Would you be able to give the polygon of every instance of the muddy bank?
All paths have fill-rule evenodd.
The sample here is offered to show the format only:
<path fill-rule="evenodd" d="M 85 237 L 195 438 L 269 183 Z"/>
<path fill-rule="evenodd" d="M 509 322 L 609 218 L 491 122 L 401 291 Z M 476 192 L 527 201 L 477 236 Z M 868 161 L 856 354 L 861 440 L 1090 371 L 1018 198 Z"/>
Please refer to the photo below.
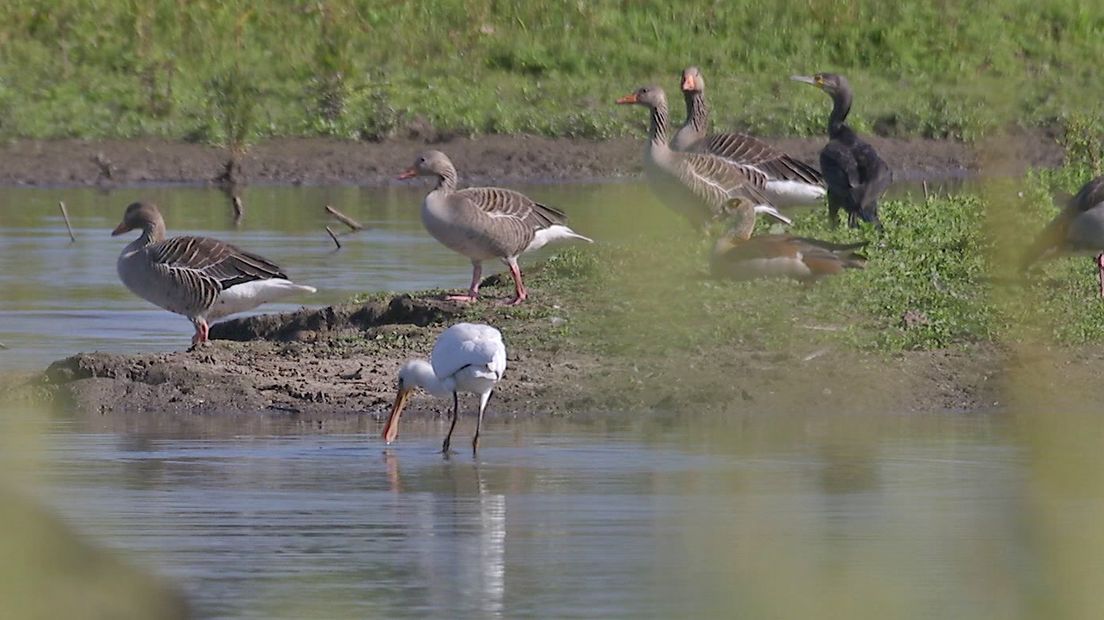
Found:
<path fill-rule="evenodd" d="M 826 413 L 891 413 L 992 410 L 1006 407 L 1010 386 L 1023 385 L 1025 376 L 1039 385 L 1032 393 L 1056 392 L 1074 398 L 1069 386 L 1091 386 L 1104 353 L 1093 351 L 1042 353 L 1029 357 L 989 345 L 956 350 L 878 354 L 846 350 L 778 351 L 736 349 L 721 342 L 716 349 L 647 359 L 595 354 L 559 346 L 548 334 L 550 319 L 487 304 L 472 308 L 433 298 L 402 296 L 356 304 L 231 320 L 212 327 L 212 342 L 198 351 L 131 355 L 84 353 L 54 363 L 42 374 L 20 379 L 6 396 L 53 403 L 59 410 L 87 415 L 226 416 L 274 415 L 307 426 L 356 418 L 355 428 L 375 430 L 363 424 L 386 417 L 393 396 L 397 370 L 407 358 L 427 355 L 437 334 L 448 324 L 473 318 L 501 328 L 509 350 L 507 374 L 494 396 L 487 419 L 524 418 L 591 420 L 613 415 L 725 415 L 819 411 Z M 410 418 L 447 417 L 448 403 L 421 394 L 412 401 Z"/>
<path fill-rule="evenodd" d="M 253 147 L 242 162 L 244 182 L 282 184 L 350 184 L 377 186 L 393 183 L 395 175 L 410 164 L 415 153 L 428 146 L 446 151 L 457 163 L 464 178 L 473 181 L 492 179 L 497 182 L 589 180 L 610 179 L 639 174 L 644 137 L 596 141 L 541 137 L 492 135 L 474 138 L 426 139 L 395 139 L 377 143 L 314 138 L 268 140 Z M 210 183 L 224 171 L 225 151 L 206 145 L 146 139 L 121 141 L 58 140 L 54 141 L 16 140 L 0 146 L 0 184 L 30 186 L 67 185 L 95 185 L 107 187 L 148 183 Z M 899 180 L 935 179 L 962 176 L 979 172 L 979 159 L 973 146 L 959 142 L 922 139 L 891 139 L 871 137 L 872 142 L 894 170 Z M 1063 152 L 1051 135 L 1041 130 L 1005 138 L 999 148 L 1015 151 L 1023 167 L 1061 165 Z M 769 140 L 796 156 L 815 163 L 825 138 Z"/>

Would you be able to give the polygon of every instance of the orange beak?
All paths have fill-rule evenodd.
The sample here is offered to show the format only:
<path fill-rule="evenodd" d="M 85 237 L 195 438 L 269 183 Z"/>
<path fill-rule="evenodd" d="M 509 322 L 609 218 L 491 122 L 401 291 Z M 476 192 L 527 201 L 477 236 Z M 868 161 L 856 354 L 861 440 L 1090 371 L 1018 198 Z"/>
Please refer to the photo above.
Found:
<path fill-rule="evenodd" d="M 684 76 L 681 88 L 684 91 L 691 91 L 695 90 L 695 82 L 694 78 L 692 74 L 688 74 Z"/>
<path fill-rule="evenodd" d="M 125 222 L 122 222 L 112 231 L 111 236 L 117 236 L 125 233 L 132 229 L 127 226 Z"/>
<path fill-rule="evenodd" d="M 409 179 L 414 177 L 418 174 L 416 168 L 408 168 L 399 174 L 396 178 L 398 180 L 404 180 Z"/>
<path fill-rule="evenodd" d="M 635 93 L 633 93 L 622 97 L 616 100 L 616 104 L 633 104 L 637 103 L 637 97 Z"/>
<path fill-rule="evenodd" d="M 407 402 L 412 391 L 412 388 L 404 388 L 399 390 L 390 413 L 382 435 L 385 443 L 390 444 L 396 439 L 398 432 L 398 423 L 402 412 Z"/>

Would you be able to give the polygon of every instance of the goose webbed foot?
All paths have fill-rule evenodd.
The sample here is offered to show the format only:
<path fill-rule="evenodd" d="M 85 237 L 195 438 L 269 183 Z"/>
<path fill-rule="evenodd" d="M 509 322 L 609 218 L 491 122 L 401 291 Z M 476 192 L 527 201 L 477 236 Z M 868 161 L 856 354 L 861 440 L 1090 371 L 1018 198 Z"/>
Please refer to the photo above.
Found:
<path fill-rule="evenodd" d="M 477 293 L 468 291 L 468 293 L 455 295 L 446 295 L 445 299 L 449 301 L 455 301 L 465 303 L 469 303 L 477 301 L 478 297 Z"/>

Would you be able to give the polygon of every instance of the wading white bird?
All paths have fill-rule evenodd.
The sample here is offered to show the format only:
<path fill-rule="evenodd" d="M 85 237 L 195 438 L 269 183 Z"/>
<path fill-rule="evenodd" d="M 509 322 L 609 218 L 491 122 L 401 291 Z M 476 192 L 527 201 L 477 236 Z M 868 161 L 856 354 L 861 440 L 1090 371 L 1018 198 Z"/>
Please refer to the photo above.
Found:
<path fill-rule="evenodd" d="M 453 409 L 450 427 L 442 446 L 442 451 L 448 453 L 451 436 L 458 418 L 458 394 L 462 392 L 479 395 L 479 408 L 477 424 L 472 443 L 473 451 L 477 449 L 482 418 L 492 391 L 506 370 L 506 352 L 501 333 L 495 328 L 482 324 L 460 323 L 447 328 L 437 339 L 429 362 L 419 359 L 408 361 L 400 370 L 398 377 L 398 391 L 383 433 L 384 441 L 389 444 L 397 437 L 399 419 L 411 393 L 419 386 L 435 397 L 446 397 L 451 394 L 453 399 Z"/>
<path fill-rule="evenodd" d="M 516 191 L 494 187 L 477 187 L 457 190 L 457 172 L 448 157 L 439 151 L 430 150 L 418 154 L 412 167 L 402 172 L 397 179 L 407 179 L 417 176 L 437 176 L 437 185 L 424 199 L 421 211 L 422 222 L 429 233 L 443 245 L 469 258 L 473 266 L 472 280 L 467 294 L 448 297 L 457 301 L 474 301 L 478 295 L 483 261 L 497 258 L 506 262 L 515 283 L 516 294 L 510 305 L 521 304 L 528 296 L 516 258 L 523 253 L 536 250 L 553 241 L 571 239 L 589 242 L 593 240 L 576 233 L 566 225 L 567 217 L 563 212 L 536 202 Z"/>
<path fill-rule="evenodd" d="M 164 309 L 187 317 L 194 325 L 193 347 L 208 340 L 209 321 L 255 308 L 259 305 L 297 294 L 317 292 L 315 288 L 292 283 L 278 266 L 263 258 L 218 240 L 206 237 L 184 236 L 165 239 L 166 228 L 161 214 L 154 204 L 136 202 L 127 207 L 122 221 L 111 233 L 115 236 L 134 230 L 141 230 L 142 234 L 124 248 L 117 262 L 118 275 L 126 287 L 138 296 Z"/>

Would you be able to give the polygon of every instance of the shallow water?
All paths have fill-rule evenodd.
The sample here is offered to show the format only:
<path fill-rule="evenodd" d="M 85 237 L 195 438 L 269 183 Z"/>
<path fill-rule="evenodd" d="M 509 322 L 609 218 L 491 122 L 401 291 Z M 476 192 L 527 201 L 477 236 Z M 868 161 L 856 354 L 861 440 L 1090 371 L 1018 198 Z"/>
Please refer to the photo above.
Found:
<path fill-rule="evenodd" d="M 420 224 L 419 206 L 426 187 L 415 185 L 378 189 L 351 187 L 252 187 L 243 192 L 247 213 L 240 227 L 235 228 L 228 200 L 219 190 L 204 187 L 134 188 L 106 193 L 90 189 L 0 189 L 0 291 L 0 342 L 11 348 L 0 351 L 0 368 L 36 368 L 77 351 L 94 350 L 132 352 L 146 350 L 176 350 L 187 346 L 192 329 L 186 320 L 158 309 L 135 297 L 119 283 L 115 270 L 116 257 L 134 233 L 118 239 L 110 236 L 126 205 L 138 199 L 157 201 L 166 217 L 170 235 L 204 233 L 264 255 L 285 268 L 294 280 L 318 287 L 319 294 L 261 308 L 263 312 L 337 303 L 364 291 L 410 291 L 436 287 L 465 288 L 470 278 L 470 262 L 429 238 Z M 565 209 L 577 230 L 608 242 L 639 232 L 650 219 L 668 217 L 640 185 L 630 184 L 520 186 L 533 197 Z M 323 226 L 344 229 L 322 211 L 328 203 L 370 228 L 342 239 L 344 247 L 337 253 Z M 57 204 L 59 200 L 66 204 L 78 242 L 71 244 Z M 485 264 L 487 275 L 502 269 L 501 264 Z M 539 260 L 543 252 L 522 261 Z"/>
<path fill-rule="evenodd" d="M 119 282 L 114 268 L 117 255 L 135 234 L 113 239 L 110 235 L 128 203 L 141 199 L 160 204 L 171 235 L 198 234 L 213 236 L 266 256 L 283 267 L 294 280 L 318 287 L 319 294 L 261 307 L 259 313 L 338 303 L 365 291 L 411 291 L 432 288 L 464 289 L 470 278 L 470 262 L 434 241 L 422 228 L 418 209 L 427 185 L 413 183 L 389 188 L 253 186 L 245 189 L 246 216 L 236 227 L 227 197 L 216 188 L 187 186 L 131 188 L 108 192 L 82 188 L 28 189 L 0 188 L 0 305 L 0 344 L 0 369 L 34 369 L 76 352 L 93 350 L 125 352 L 178 350 L 187 346 L 193 329 L 185 319 L 158 309 L 132 295 Z M 656 202 L 642 182 L 515 186 L 532 197 L 567 211 L 574 229 L 607 244 L 685 224 Z M 342 238 L 344 247 L 337 252 L 323 227 L 345 230 L 322 211 L 329 204 L 369 226 L 367 230 Z M 66 202 L 77 241 L 71 244 L 57 202 Z M 944 179 L 938 191 L 955 191 L 961 182 Z M 919 186 L 901 183 L 893 193 L 920 192 Z M 523 266 L 555 250 L 550 248 L 522 259 Z M 504 268 L 493 261 L 485 265 L 486 276 Z"/>
<path fill-rule="evenodd" d="M 229 436 L 144 427 L 108 434 L 86 424 L 56 424 L 36 460 L 37 493 L 79 531 L 182 586 L 202 617 L 580 618 L 695 617 L 799 617 L 807 611 L 845 610 L 852 597 L 906 617 L 1010 617 L 1023 610 L 1012 593 L 1034 560 L 1032 534 L 1022 516 L 1026 455 L 1003 417 L 936 416 L 858 420 L 759 416 L 713 427 L 634 421 L 589 427 L 499 423 L 488 428 L 478 458 L 463 450 L 444 460 L 438 452 L 441 428 L 412 426 L 394 447 L 384 448 L 374 427 L 369 434 Z M 847 617 L 888 617 L 854 612 Z"/>

